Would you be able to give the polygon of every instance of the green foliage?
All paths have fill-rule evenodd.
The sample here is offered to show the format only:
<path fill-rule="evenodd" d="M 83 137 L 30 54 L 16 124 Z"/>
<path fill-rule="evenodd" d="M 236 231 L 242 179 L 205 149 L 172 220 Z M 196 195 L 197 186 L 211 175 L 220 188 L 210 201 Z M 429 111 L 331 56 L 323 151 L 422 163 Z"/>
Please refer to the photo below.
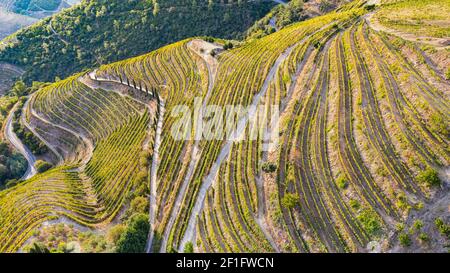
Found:
<path fill-rule="evenodd" d="M 148 198 L 146 198 L 142 196 L 138 196 L 131 201 L 130 208 L 131 215 L 135 214 L 136 213 L 144 213 L 148 211 L 149 207 L 149 203 Z"/>
<path fill-rule="evenodd" d="M 257 20 L 266 14 L 275 4 L 269 1 L 244 1 L 240 4 L 234 2 L 224 3 L 218 0 L 205 11 L 208 6 L 208 1 L 197 1 L 196 5 L 192 6 L 192 0 L 160 0 L 156 1 L 140 0 L 99 0 L 95 1 L 85 1 L 50 18 L 46 18 L 38 23 L 15 34 L 17 41 L 0 50 L 0 60 L 21 66 L 27 71 L 23 77 L 28 82 L 34 80 L 53 81 L 56 75 L 64 78 L 76 72 L 99 65 L 143 54 L 171 43 L 190 37 L 212 35 L 229 39 L 235 39 L 242 38 L 244 32 Z"/>
<path fill-rule="evenodd" d="M 194 249 L 193 244 L 192 242 L 188 242 L 188 244 L 187 242 L 184 248 L 184 251 L 182 252 L 187 253 L 194 253 Z"/>
<path fill-rule="evenodd" d="M 298 195 L 290 193 L 286 193 L 282 199 L 281 202 L 282 206 L 288 209 L 292 209 L 296 207 L 300 202 L 300 198 Z"/>
<path fill-rule="evenodd" d="M 440 114 L 436 113 L 431 116 L 431 125 L 434 130 L 439 133 L 444 135 L 448 135 L 449 133 L 448 126 L 448 122 L 445 122 L 445 118 Z"/>
<path fill-rule="evenodd" d="M 352 198 L 349 202 L 350 207 L 355 210 L 358 210 L 360 208 L 360 204 L 357 200 L 353 199 Z"/>
<path fill-rule="evenodd" d="M 446 80 L 450 80 L 450 68 L 448 68 L 445 73 L 445 78 Z"/>
<path fill-rule="evenodd" d="M 277 169 L 277 165 L 271 162 L 267 162 L 262 165 L 262 170 L 266 173 L 274 173 Z"/>
<path fill-rule="evenodd" d="M 336 181 L 337 184 L 340 189 L 346 189 L 348 186 L 348 182 L 345 176 L 339 176 L 337 180 Z"/>
<path fill-rule="evenodd" d="M 430 240 L 430 239 L 429 235 L 423 232 L 419 234 L 418 238 L 423 242 L 429 242 Z"/>
<path fill-rule="evenodd" d="M 267 35 L 272 33 L 275 31 L 270 24 L 271 18 L 276 18 L 275 23 L 276 27 L 280 29 L 293 23 L 305 20 L 309 17 L 304 11 L 303 4 L 303 0 L 292 0 L 286 5 L 279 5 L 272 9 L 272 11 L 263 18 L 255 23 L 247 32 L 247 37 L 252 38 L 260 38 Z"/>
<path fill-rule="evenodd" d="M 43 244 L 38 242 L 34 242 L 32 246 L 28 251 L 30 253 L 36 253 L 41 254 L 50 253 L 49 249 Z"/>
<path fill-rule="evenodd" d="M 419 173 L 417 177 L 417 181 L 431 187 L 432 186 L 439 186 L 441 185 L 441 181 L 438 175 L 438 172 L 435 170 L 431 168 L 427 168 L 426 170 Z"/>
<path fill-rule="evenodd" d="M 148 234 L 150 227 L 149 223 L 148 216 L 144 214 L 135 214 L 129 219 L 128 225 L 126 229 L 120 237 L 120 238 L 117 242 L 116 251 L 119 253 L 140 253 L 145 251 L 145 247 Z"/>
<path fill-rule="evenodd" d="M 376 236 L 381 231 L 381 227 L 382 227 L 377 215 L 376 214 L 373 210 L 369 209 L 364 209 L 358 214 L 357 218 L 361 223 L 364 229 L 368 234 L 372 236 Z"/>
<path fill-rule="evenodd" d="M 232 49 L 234 47 L 233 43 L 229 42 L 228 42 L 224 44 L 223 49 L 226 50 Z"/>
<path fill-rule="evenodd" d="M 0 141 L 0 188 L 5 187 L 3 186 L 10 187 L 16 185 L 18 181 L 16 180 L 18 179 L 23 176 L 23 175 L 27 169 L 27 162 L 25 158 L 20 154 L 10 149 L 7 144 Z"/>
<path fill-rule="evenodd" d="M 419 220 L 416 220 L 413 224 L 413 226 L 416 231 L 420 231 L 423 227 L 424 225 L 423 221 Z"/>
<path fill-rule="evenodd" d="M 446 237 L 448 239 L 450 239 L 450 225 L 446 224 L 443 220 L 442 218 L 436 218 L 435 221 L 435 225 L 441 234 L 442 235 Z"/>
<path fill-rule="evenodd" d="M 107 234 L 106 236 L 107 242 L 113 245 L 116 245 L 118 241 L 126 230 L 126 226 L 122 225 L 123 224 L 119 224 L 109 229 Z"/>
<path fill-rule="evenodd" d="M 27 88 L 24 82 L 22 81 L 17 81 L 14 85 L 11 90 L 11 93 L 15 96 L 19 97 L 26 96 L 27 94 Z"/>
<path fill-rule="evenodd" d="M 406 247 L 407 247 L 411 246 L 412 242 L 412 241 L 409 234 L 405 233 L 401 233 L 399 236 L 399 241 L 401 246 Z"/>
<path fill-rule="evenodd" d="M 42 160 L 37 160 L 35 164 L 35 167 L 38 173 L 42 173 L 47 171 L 51 169 L 54 166 L 50 163 Z"/>

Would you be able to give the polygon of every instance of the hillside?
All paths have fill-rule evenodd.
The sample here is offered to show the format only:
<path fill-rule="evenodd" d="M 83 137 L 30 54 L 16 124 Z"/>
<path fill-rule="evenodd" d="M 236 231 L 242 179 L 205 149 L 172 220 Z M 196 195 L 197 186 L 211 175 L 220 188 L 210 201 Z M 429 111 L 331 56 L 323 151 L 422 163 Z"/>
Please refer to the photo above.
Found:
<path fill-rule="evenodd" d="M 224 38 L 240 38 L 247 28 L 257 20 L 265 15 L 275 3 L 271 1 L 222 1 L 160 0 L 156 1 L 138 0 L 125 1 L 113 0 L 96 0 L 94 1 L 85 1 L 50 18 L 45 19 L 27 29 L 18 32 L 2 43 L 8 44 L 4 49 L 0 48 L 0 61 L 6 62 L 19 66 L 25 70 L 24 76 L 25 80 L 53 81 L 57 76 L 63 78 L 82 70 L 98 65 L 139 55 L 188 37 L 206 35 L 214 35 Z"/>
<path fill-rule="evenodd" d="M 74 4 L 79 3 L 79 0 L 70 1 L 54 0 L 0 0 L 0 40 L 15 32 L 36 22 L 38 19 L 46 17 L 58 12 L 65 8 L 67 8 Z"/>
<path fill-rule="evenodd" d="M 415 27 L 386 20 L 387 11 L 402 21 L 413 13 L 416 0 L 359 1 L 350 2 L 326 14 L 285 26 L 276 32 L 224 45 L 222 39 L 190 37 L 136 57 L 101 65 L 45 86 L 29 96 L 23 105 L 20 122 L 45 144 L 55 156 L 54 167 L 0 193 L 0 252 L 31 251 L 35 243 L 54 252 L 172 252 L 298 252 L 302 253 L 343 252 L 448 252 L 450 223 L 450 127 L 450 84 L 447 74 L 450 53 L 448 46 L 410 37 L 422 36 Z M 430 16 L 428 26 L 445 28 L 448 23 L 432 0 L 422 1 Z M 439 39 L 450 40 L 447 36 L 437 35 Z"/>
<path fill-rule="evenodd" d="M 265 16 L 254 24 L 247 32 L 247 38 L 259 38 L 263 36 L 274 32 L 282 28 L 291 24 L 309 19 L 321 15 L 325 14 L 348 4 L 352 0 L 311 0 L 307 1 L 299 0 L 293 0 L 291 1 L 286 1 L 286 3 L 275 7 Z"/>

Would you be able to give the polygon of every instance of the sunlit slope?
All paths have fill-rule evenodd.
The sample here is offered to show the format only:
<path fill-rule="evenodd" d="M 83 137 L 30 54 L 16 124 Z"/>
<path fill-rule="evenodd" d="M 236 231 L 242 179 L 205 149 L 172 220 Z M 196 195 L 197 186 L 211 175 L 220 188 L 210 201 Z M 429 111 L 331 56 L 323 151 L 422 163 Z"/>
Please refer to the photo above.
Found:
<path fill-rule="evenodd" d="M 59 217 L 63 216 L 85 226 L 96 227 L 108 224 L 118 213 L 130 192 L 136 190 L 142 182 L 139 176 L 139 157 L 144 150 L 144 144 L 152 138 L 151 111 L 113 92 L 89 88 L 77 80 L 78 75 L 40 90 L 33 99 L 34 111 L 29 111 L 29 116 L 46 123 L 50 123 L 59 130 L 65 130 L 85 139 L 85 141 L 94 143 L 95 148 L 90 156 L 78 164 L 58 168 L 38 176 L 2 193 L 0 199 L 1 205 L 0 218 L 3 222 L 0 226 L 0 244 L 2 252 L 16 251 L 30 236 L 32 231 L 45 221 L 52 220 L 60 221 Z M 45 127 L 40 127 L 42 136 L 52 143 L 52 138 L 58 138 L 58 135 L 45 134 Z"/>
<path fill-rule="evenodd" d="M 77 75 L 44 88 L 30 98 L 26 111 L 26 120 L 50 143 L 62 150 L 65 165 L 0 194 L 0 245 L 3 251 L 15 251 L 43 221 L 62 216 L 89 227 L 103 227 L 112 221 L 126 202 L 126 195 L 142 191 L 149 197 L 151 230 L 148 251 L 161 252 L 182 251 L 189 241 L 198 252 L 353 252 L 389 249 L 388 238 L 414 212 L 420 216 L 439 198 L 439 189 L 420 178 L 425 170 L 443 171 L 449 167 L 450 155 L 449 139 L 450 87 L 442 72 L 417 44 L 374 30 L 366 21 L 368 12 L 358 1 L 336 12 L 287 27 L 263 38 L 245 42 L 212 58 L 193 50 L 194 38 L 175 43 L 142 56 L 103 66 L 87 74 Z M 249 123 L 235 130 L 245 135 L 244 141 L 229 141 L 222 136 L 212 139 L 194 138 L 198 132 L 196 125 L 187 131 L 173 130 L 180 117 L 173 112 L 181 106 L 190 110 L 193 118 L 208 105 L 262 106 L 264 136 L 251 138 Z M 152 164 L 143 172 L 151 175 L 142 181 L 139 155 L 143 150 L 152 154 Z M 145 105 L 119 92 L 123 88 L 137 90 L 152 99 Z M 269 119 L 278 109 L 281 117 L 279 132 Z M 86 77 L 90 77 L 106 89 L 94 89 L 88 86 Z M 280 137 L 277 143 L 264 137 L 273 133 Z M 53 133 L 59 130 L 73 136 L 65 138 Z M 447 51 L 439 51 L 444 57 Z"/>
<path fill-rule="evenodd" d="M 156 230 L 159 241 L 155 242 L 154 251 L 182 250 L 187 241 L 192 241 L 195 233 L 199 249 L 206 251 L 230 252 L 255 251 L 329 251 L 333 252 L 356 251 L 364 249 L 370 241 L 380 239 L 399 222 L 403 221 L 409 210 L 426 202 L 430 192 L 428 186 L 418 182 L 416 176 L 428 167 L 438 169 L 449 165 L 448 132 L 436 125 L 434 120 L 448 121 L 448 83 L 431 81 L 404 56 L 393 47 L 391 38 L 371 30 L 358 16 L 365 12 L 356 9 L 346 12 L 334 13 L 285 28 L 281 31 L 220 55 L 218 68 L 211 94 L 207 96 L 204 88 L 196 93 L 187 92 L 186 105 L 192 106 L 191 94 L 206 96 L 208 104 L 224 105 L 233 104 L 251 105 L 257 93 L 262 96 L 259 105 L 280 105 L 283 116 L 281 142 L 274 153 L 266 153 L 261 150 L 262 140 L 230 144 L 222 140 L 200 141 L 196 155 L 191 157 L 196 142 L 171 140 L 169 121 L 164 126 L 157 176 L 157 215 Z M 161 93 L 169 113 L 173 104 L 183 102 L 183 96 L 175 96 L 186 80 L 177 76 L 192 73 L 196 69 L 182 70 L 187 53 L 177 53 L 162 63 L 166 50 L 177 51 L 175 46 L 128 61 L 102 67 L 97 75 L 138 82 L 147 86 L 165 86 L 166 90 Z M 260 170 L 266 161 L 278 166 L 275 174 L 267 174 Z M 169 65 L 177 67 L 161 75 L 154 75 Z"/>
<path fill-rule="evenodd" d="M 450 14 L 450 1 L 446 0 L 405 0 L 403 1 L 394 1 L 390 4 L 387 0 L 381 7 L 375 14 L 374 17 L 383 27 L 397 31 L 402 33 L 424 38 L 428 37 L 435 38 L 450 38 L 450 20 L 448 14 Z"/>

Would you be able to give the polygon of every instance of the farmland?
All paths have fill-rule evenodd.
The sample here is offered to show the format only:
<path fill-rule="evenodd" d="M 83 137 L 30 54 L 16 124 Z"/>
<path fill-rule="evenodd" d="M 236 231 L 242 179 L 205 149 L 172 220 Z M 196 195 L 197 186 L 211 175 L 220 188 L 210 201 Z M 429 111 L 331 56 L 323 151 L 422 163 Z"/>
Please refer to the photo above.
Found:
<path fill-rule="evenodd" d="M 51 226 L 85 230 L 110 238 L 119 233 L 116 239 L 108 239 L 109 251 L 126 252 L 298 252 L 302 253 L 387 252 L 447 252 L 449 220 L 450 108 L 449 49 L 443 40 L 449 41 L 445 15 L 447 0 L 439 9 L 430 1 L 418 1 L 431 13 L 417 15 L 416 0 L 406 1 L 368 1 L 351 2 L 323 15 L 285 26 L 269 34 L 238 41 L 231 41 L 208 37 L 188 38 L 136 57 L 98 66 L 44 86 L 27 97 L 21 112 L 21 123 L 48 147 L 54 167 L 0 193 L 0 252 L 24 251 L 33 242 L 48 242 L 43 236 Z M 147 235 L 137 248 L 127 249 L 125 241 L 138 221 L 148 222 Z M 255 107 L 259 112 L 245 115 L 219 110 L 230 106 Z M 219 129 L 221 120 L 231 121 L 231 134 L 242 138 L 228 138 Z M 432 43 L 418 39 L 425 34 L 440 40 Z M 210 115 L 209 106 L 215 106 L 219 116 Z M 252 115 L 260 127 L 254 128 Z"/>

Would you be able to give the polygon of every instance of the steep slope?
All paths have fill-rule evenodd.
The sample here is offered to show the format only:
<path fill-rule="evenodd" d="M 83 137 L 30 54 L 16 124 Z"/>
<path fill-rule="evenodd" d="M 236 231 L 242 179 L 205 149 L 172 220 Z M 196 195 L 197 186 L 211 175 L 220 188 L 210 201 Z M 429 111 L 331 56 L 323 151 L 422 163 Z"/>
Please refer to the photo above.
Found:
<path fill-rule="evenodd" d="M 274 8 L 265 16 L 254 24 L 247 32 L 247 38 L 257 38 L 271 33 L 291 24 L 309 19 L 321 15 L 325 14 L 335 9 L 345 6 L 351 2 L 353 3 L 349 5 L 356 7 L 364 4 L 367 1 L 337 0 L 311 0 L 307 1 L 301 0 L 294 0 L 290 1 L 286 1 L 285 4 L 279 5 Z"/>
<path fill-rule="evenodd" d="M 388 234 L 398 222 L 403 222 L 411 207 L 421 207 L 435 191 L 415 178 L 429 167 L 441 170 L 449 164 L 448 138 L 445 131 L 434 126 L 431 116 L 436 116 L 438 120 L 448 120 L 448 83 L 437 83 L 418 76 L 411 84 L 419 88 L 415 92 L 422 99 L 415 98 L 404 79 L 421 72 L 411 67 L 401 72 L 395 69 L 395 62 L 404 61 L 391 53 L 391 45 L 384 35 L 368 28 L 362 15 L 364 11 L 353 8 L 360 6 L 359 2 L 348 11 L 333 14 L 290 27 L 221 55 L 212 94 L 206 104 L 230 105 L 258 105 L 260 95 L 267 108 L 274 102 L 282 111 L 282 141 L 275 151 L 264 153 L 262 139 L 257 139 L 234 143 L 224 140 L 201 140 L 200 149 L 196 150 L 186 141 L 164 147 L 178 147 L 179 153 L 160 151 L 157 191 L 159 195 L 156 234 L 161 243 L 154 242 L 153 251 L 181 251 L 187 242 L 201 240 L 199 248 L 205 251 L 314 251 L 365 251 L 369 241 L 376 240 L 384 244 Z M 136 59 L 131 62 L 102 67 L 98 72 L 100 76 L 151 84 L 146 67 L 152 67 Z M 262 172 L 263 163 L 278 165 L 277 176 Z M 171 141 L 169 126 L 162 133 L 163 143 Z M 166 101 L 170 112 L 171 98 Z M 263 229 L 268 221 L 270 230 Z"/>
<path fill-rule="evenodd" d="M 25 30 L 19 32 L 2 42 L 8 44 L 4 49 L 0 48 L 0 60 L 20 66 L 26 70 L 24 77 L 26 80 L 53 81 L 56 76 L 66 77 L 78 71 L 101 64 L 142 54 L 162 46 L 188 37 L 200 35 L 214 35 L 225 38 L 239 38 L 246 29 L 256 20 L 262 17 L 275 4 L 270 1 L 245 1 L 233 2 L 213 1 L 163 0 L 153 1 L 141 0 L 121 1 L 94 0 L 96 1 L 85 1 L 76 6 L 50 18 L 45 19 Z"/>
<path fill-rule="evenodd" d="M 39 19 L 49 16 L 71 6 L 71 5 L 81 2 L 78 0 L 71 1 L 59 0 L 0 0 L 0 40 L 17 31 L 34 23 Z"/>
<path fill-rule="evenodd" d="M 17 251 L 28 238 L 32 230 L 44 222 L 57 219 L 62 222 L 73 221 L 89 227 L 102 228 L 111 222 L 121 210 L 132 192 L 137 195 L 146 193 L 146 183 L 147 171 L 140 158 L 141 154 L 148 151 L 153 132 L 152 117 L 155 108 L 127 98 L 115 92 L 101 89 L 92 89 L 78 81 L 79 75 L 45 88 L 32 96 L 26 107 L 23 121 L 35 127 L 35 132 L 50 145 L 59 144 L 55 148 L 65 152 L 63 165 L 41 175 L 36 176 L 0 194 L 0 252 Z M 83 148 L 84 153 L 77 153 L 79 145 Z M 95 149 L 90 145 L 95 145 Z"/>
<path fill-rule="evenodd" d="M 65 223 L 74 221 L 97 230 L 106 230 L 136 195 L 147 200 L 150 229 L 147 251 L 162 252 L 181 251 L 192 241 L 197 252 L 354 252 L 387 251 L 399 244 L 398 238 L 409 237 L 418 251 L 442 251 L 447 239 L 432 229 L 437 217 L 447 226 L 450 213 L 441 209 L 448 204 L 449 189 L 446 174 L 450 164 L 450 141 L 448 137 L 450 84 L 432 59 L 418 45 L 373 29 L 367 19 L 373 12 L 356 1 L 335 12 L 287 26 L 275 33 L 239 44 L 233 49 L 221 51 L 216 44 L 192 38 L 169 45 L 145 55 L 106 65 L 46 87 L 30 97 L 24 111 L 24 120 L 65 158 L 62 166 L 38 176 L 0 194 L 0 251 L 16 251 L 31 235 L 31 230 L 52 219 Z M 254 108 L 227 112 L 230 105 Z M 433 49 L 446 59 L 450 57 L 447 50 Z M 141 150 L 148 154 L 142 161 Z"/>

